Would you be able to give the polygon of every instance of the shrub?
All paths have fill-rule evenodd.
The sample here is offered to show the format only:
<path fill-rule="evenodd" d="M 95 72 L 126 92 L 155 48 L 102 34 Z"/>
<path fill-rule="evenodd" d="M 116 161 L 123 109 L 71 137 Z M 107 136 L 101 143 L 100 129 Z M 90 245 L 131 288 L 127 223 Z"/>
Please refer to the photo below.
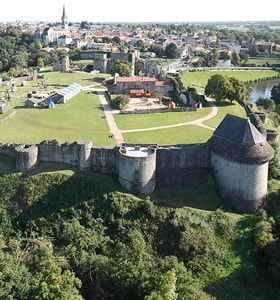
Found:
<path fill-rule="evenodd" d="M 112 99 L 112 102 L 114 106 L 121 110 L 125 109 L 126 105 L 128 104 L 130 100 L 129 96 L 125 95 L 120 95 L 118 96 L 114 99 Z"/>

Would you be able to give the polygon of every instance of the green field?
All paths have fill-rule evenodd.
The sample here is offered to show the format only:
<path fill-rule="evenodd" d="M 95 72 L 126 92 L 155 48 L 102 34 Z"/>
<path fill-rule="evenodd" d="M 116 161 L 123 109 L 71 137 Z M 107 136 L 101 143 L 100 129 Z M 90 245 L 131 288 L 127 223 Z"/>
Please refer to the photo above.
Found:
<path fill-rule="evenodd" d="M 164 113 L 146 114 L 123 114 L 115 115 L 115 119 L 117 123 L 119 128 L 123 130 L 130 129 L 148 128 L 153 127 L 169 125 L 173 124 L 177 124 L 192 121 L 204 117 L 211 112 L 211 107 L 206 107 L 197 111 L 189 112 L 168 112 Z"/>
<path fill-rule="evenodd" d="M 29 143 L 38 143 L 46 139 L 57 139 L 63 142 L 72 142 L 78 140 L 92 140 L 94 145 L 104 145 L 113 146 L 117 143 L 112 137 L 97 95 L 92 91 L 83 91 L 65 104 L 56 105 L 54 109 L 44 109 L 24 108 L 24 102 L 27 97 L 27 93 L 34 91 L 44 92 L 39 84 L 43 81 L 39 79 L 34 81 L 28 81 L 26 86 L 22 86 L 22 81 L 16 81 L 17 92 L 12 93 L 11 107 L 16 114 L 6 121 L 0 124 L 0 141 L 4 142 Z M 212 134 L 213 130 L 193 125 L 185 125 L 172 128 L 124 133 L 125 142 L 169 144 L 186 143 L 199 143 L 207 141 Z M 210 107 L 204 107 L 194 112 L 176 112 L 149 114 L 142 115 L 138 114 L 115 115 L 116 124 L 122 130 L 142 129 L 188 122 L 204 117 L 210 113 Z M 43 77 L 47 84 L 47 91 L 51 93 L 61 89 L 62 85 L 66 86 L 76 82 L 85 87 L 100 86 L 103 80 L 110 75 L 104 74 L 95 75 L 81 72 L 74 73 L 46 72 Z M 245 81 L 276 76 L 279 72 L 272 71 L 226 71 L 204 72 L 191 72 L 183 74 L 182 79 L 185 86 L 194 85 L 203 93 L 203 88 L 211 76 L 216 73 L 221 73 L 236 77 Z M 242 117 L 246 117 L 244 110 L 236 103 L 219 106 L 217 116 L 203 123 L 215 129 L 228 112 Z M 11 111 L 0 116 L 0 120 L 9 115 Z M 5 87 L 1 87 L 0 91 L 4 91 Z"/>
<path fill-rule="evenodd" d="M 116 145 L 115 141 L 110 136 L 110 131 L 104 115 L 103 109 L 100 104 L 98 96 L 92 92 L 88 94 L 89 93 L 85 91 L 80 93 L 65 104 L 57 104 L 54 109 L 20 108 L 13 109 L 17 114 L 0 125 L 0 140 L 5 142 L 28 143 L 38 143 L 43 140 L 48 139 L 57 139 L 63 142 L 72 142 L 78 140 L 92 140 L 95 145 Z"/>
<path fill-rule="evenodd" d="M 197 88 L 198 93 L 204 93 L 204 88 L 211 76 L 217 74 L 226 75 L 230 77 L 235 77 L 245 82 L 249 81 L 253 81 L 257 79 L 267 78 L 276 76 L 280 76 L 280 72 L 275 70 L 243 70 L 245 71 L 239 70 L 216 70 L 214 71 L 189 72 L 184 73 L 181 79 L 185 87 L 191 86 Z"/>

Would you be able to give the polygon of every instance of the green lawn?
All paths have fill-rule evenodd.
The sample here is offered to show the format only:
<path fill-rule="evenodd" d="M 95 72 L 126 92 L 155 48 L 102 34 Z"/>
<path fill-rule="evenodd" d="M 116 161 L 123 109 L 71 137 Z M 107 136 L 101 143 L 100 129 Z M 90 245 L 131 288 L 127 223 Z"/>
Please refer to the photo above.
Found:
<path fill-rule="evenodd" d="M 226 75 L 230 77 L 235 77 L 243 81 L 253 81 L 256 79 L 266 78 L 276 76 L 280 74 L 279 71 L 273 70 L 253 70 L 245 71 L 235 70 L 237 71 L 232 70 L 228 70 L 219 71 L 221 70 L 216 70 L 214 71 L 189 72 L 185 73 L 184 74 L 181 78 L 182 81 L 185 87 L 191 86 L 196 87 L 198 92 L 204 94 L 204 88 L 207 83 L 209 78 L 214 75 L 217 74 L 221 74 Z"/>
<path fill-rule="evenodd" d="M 72 142 L 78 140 L 92 140 L 94 145 L 105 145 L 112 146 L 116 145 L 115 139 L 110 138 L 111 134 L 98 98 L 94 93 L 82 92 L 65 104 L 56 105 L 55 109 L 28 109 L 22 108 L 27 97 L 27 93 L 40 89 L 41 79 L 33 81 L 27 82 L 27 86 L 21 86 L 22 81 L 16 81 L 17 91 L 12 96 L 11 106 L 17 114 L 0 125 L 0 141 L 22 143 L 37 143 L 47 139 L 57 139 L 63 142 Z M 169 144 L 186 143 L 198 143 L 205 142 L 212 136 L 213 130 L 192 125 L 185 125 L 173 128 L 127 133 L 123 134 L 125 142 Z M 205 117 L 210 111 L 210 107 L 204 107 L 194 112 L 172 112 L 168 113 L 115 115 L 115 119 L 119 128 L 123 130 L 148 128 L 182 123 Z M 192 85 L 203 87 L 214 73 L 223 73 L 229 76 L 234 76 L 242 80 L 251 80 L 278 75 L 276 71 L 215 71 L 211 72 L 193 72 L 185 73 L 182 78 L 185 86 Z M 76 81 L 83 86 L 98 85 L 109 75 L 105 74 L 94 75 L 87 73 L 63 73 L 46 71 L 44 75 L 48 85 L 47 90 L 49 92 L 59 88 L 55 84 L 68 85 Z M 244 110 L 237 104 L 229 104 L 219 107 L 217 116 L 203 123 L 213 128 L 218 126 L 226 114 L 229 113 L 243 117 L 246 117 Z M 7 114 L 0 115 L 0 120 L 4 118 Z M 0 91 L 4 91 L 6 87 L 2 87 Z"/>
<path fill-rule="evenodd" d="M 142 131 L 122 133 L 126 143 L 145 143 L 168 144 L 193 143 L 202 143 L 207 141 L 213 134 L 213 130 L 194 125 L 184 125 L 171 128 L 151 130 L 147 131 Z M 149 127 L 153 127 L 173 124 L 177 124 L 190 121 L 204 117 L 210 112 L 211 108 L 209 107 L 206 107 L 199 109 L 195 112 L 173 113 L 150 114 L 146 115 L 128 114 L 130 115 L 115 115 L 115 119 L 118 125 L 122 130 L 135 129 L 144 129 Z M 231 114 L 246 118 L 246 113 L 242 106 L 241 106 L 235 102 L 234 103 L 226 102 L 227 103 L 218 104 L 218 112 L 216 116 L 211 119 L 203 122 L 204 124 L 215 129 L 221 122 L 227 114 Z"/>
<path fill-rule="evenodd" d="M 215 128 L 218 126 L 227 114 L 232 114 L 243 118 L 247 118 L 244 108 L 242 106 L 235 102 L 232 103 L 228 102 L 224 102 L 226 103 L 217 104 L 218 108 L 218 112 L 216 116 L 215 117 L 204 122 L 205 125 Z"/>
<path fill-rule="evenodd" d="M 109 128 L 104 115 L 103 109 L 96 94 L 86 92 L 82 92 L 64 104 L 57 104 L 54 109 L 19 108 L 15 109 L 16 115 L 0 125 L 0 140 L 5 142 L 28 143 L 37 143 L 46 139 L 57 139 L 63 142 L 72 142 L 78 140 L 92 140 L 95 145 L 116 145 L 115 141 L 111 138 Z"/>
<path fill-rule="evenodd" d="M 127 133 L 123 134 L 126 143 L 141 143 L 162 144 L 177 144 L 200 143 L 204 143 L 210 138 L 213 133 L 213 131 L 209 129 L 198 126 L 192 125 L 186 125 L 172 128 L 154 130 L 150 131 L 144 131 Z"/>
<path fill-rule="evenodd" d="M 119 114 L 114 116 L 116 122 L 119 128 L 123 130 L 130 129 L 148 128 L 153 127 L 169 125 L 173 124 L 177 124 L 192 121 L 204 117 L 210 113 L 211 109 L 210 107 L 204 107 L 204 108 L 191 112 L 172 112 L 149 114 Z"/>

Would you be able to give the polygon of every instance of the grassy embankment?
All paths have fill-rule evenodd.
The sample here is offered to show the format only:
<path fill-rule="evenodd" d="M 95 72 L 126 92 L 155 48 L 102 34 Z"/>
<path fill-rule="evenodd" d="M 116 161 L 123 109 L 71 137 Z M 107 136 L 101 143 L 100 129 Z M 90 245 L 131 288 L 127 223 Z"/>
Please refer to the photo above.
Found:
<path fill-rule="evenodd" d="M 87 231 L 96 229 L 94 218 L 98 218 L 106 228 L 105 235 L 115 242 L 105 244 L 99 251 L 97 255 L 108 258 L 110 262 L 115 262 L 112 249 L 119 240 L 130 249 L 131 245 L 129 232 L 136 228 L 143 238 L 141 242 L 145 245 L 145 262 L 153 262 L 153 270 L 148 277 L 143 278 L 141 272 L 134 274 L 132 270 L 150 271 L 149 264 L 144 264 L 142 259 L 135 260 L 134 255 L 127 257 L 125 266 L 133 264 L 133 270 L 123 268 L 124 264 L 115 265 L 115 272 L 127 272 L 132 276 L 137 275 L 141 284 L 153 279 L 156 274 L 162 272 L 160 261 L 170 257 L 182 264 L 182 268 L 176 268 L 176 286 L 182 297 L 183 293 L 180 289 L 185 271 L 190 272 L 189 284 L 193 281 L 193 288 L 201 294 L 203 290 L 217 299 L 275 299 L 278 289 L 261 262 L 259 254 L 254 243 L 254 225 L 257 220 L 256 216 L 229 214 L 217 209 L 223 205 L 215 193 L 215 185 L 211 183 L 192 189 L 169 189 L 169 193 L 165 190 L 159 189 L 146 200 L 123 193 L 114 177 L 88 172 L 81 172 L 63 165 L 43 164 L 29 174 L 11 174 L 1 177 L 1 209 L 6 221 L 10 219 L 10 227 L 5 229 L 5 234 L 13 230 L 23 235 L 29 229 L 31 223 L 38 236 L 51 241 L 55 245 L 53 253 L 59 257 L 63 255 L 72 270 L 83 280 L 84 288 L 87 284 L 87 273 L 81 271 L 85 268 L 79 268 L 72 262 L 69 253 L 61 243 L 62 239 L 59 229 L 74 220 L 79 220 L 80 224 L 86 224 Z M 112 293 L 117 293 L 119 288 L 123 293 L 130 288 L 124 280 Z M 76 253 L 82 252 L 84 243 L 75 244 Z M 106 280 L 114 282 L 115 277 L 109 271 Z M 102 287 L 106 289 L 106 281 L 102 281 Z M 197 295 L 187 299 L 199 299 Z M 89 275 L 96 274 L 93 269 Z M 92 247 L 87 253 L 93 253 Z M 91 266 L 92 260 L 86 265 Z M 77 240 L 72 240 L 72 245 Z"/>

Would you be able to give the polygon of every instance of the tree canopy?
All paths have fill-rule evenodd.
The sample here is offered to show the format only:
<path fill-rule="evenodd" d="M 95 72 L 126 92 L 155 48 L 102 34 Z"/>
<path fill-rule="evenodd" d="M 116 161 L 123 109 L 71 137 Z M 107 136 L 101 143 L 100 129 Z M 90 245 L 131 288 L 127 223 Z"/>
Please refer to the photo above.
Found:
<path fill-rule="evenodd" d="M 117 73 L 121 76 L 130 76 L 131 72 L 131 63 L 127 61 L 120 60 L 116 60 L 113 66 L 112 65 L 111 73 L 113 76 L 116 72 Z"/>
<path fill-rule="evenodd" d="M 271 91 L 271 99 L 273 99 L 276 105 L 279 105 L 280 103 L 280 84 L 278 84 L 274 86 L 273 87 Z"/>
<path fill-rule="evenodd" d="M 211 76 L 207 83 L 205 87 L 205 95 L 213 98 L 218 102 L 226 100 L 234 101 L 234 100 L 242 102 L 249 98 L 252 90 L 251 87 L 247 85 L 242 81 L 234 77 L 230 77 L 226 75 L 216 74 Z"/>

